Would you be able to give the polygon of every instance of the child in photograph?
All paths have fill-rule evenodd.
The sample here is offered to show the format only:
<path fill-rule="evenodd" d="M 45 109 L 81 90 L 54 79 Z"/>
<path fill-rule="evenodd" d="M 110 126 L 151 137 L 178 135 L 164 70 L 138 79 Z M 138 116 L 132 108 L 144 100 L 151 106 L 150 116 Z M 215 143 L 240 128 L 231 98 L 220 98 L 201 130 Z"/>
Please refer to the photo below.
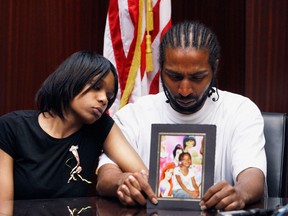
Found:
<path fill-rule="evenodd" d="M 179 167 L 174 168 L 173 187 L 173 197 L 178 198 L 198 198 L 200 194 L 199 187 L 196 182 L 195 177 L 196 174 L 193 171 L 190 167 L 192 163 L 191 155 L 187 152 L 184 152 L 180 154 L 179 159 L 180 162 Z"/>

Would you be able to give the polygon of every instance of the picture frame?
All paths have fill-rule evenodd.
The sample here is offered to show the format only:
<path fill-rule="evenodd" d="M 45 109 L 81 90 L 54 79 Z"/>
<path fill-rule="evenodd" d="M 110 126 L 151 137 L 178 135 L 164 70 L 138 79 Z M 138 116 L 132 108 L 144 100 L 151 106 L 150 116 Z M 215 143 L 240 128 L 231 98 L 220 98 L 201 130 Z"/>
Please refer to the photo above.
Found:
<path fill-rule="evenodd" d="M 216 135 L 216 125 L 200 124 L 152 124 L 151 129 L 151 143 L 150 154 L 149 177 L 149 183 L 158 199 L 158 204 L 154 205 L 147 198 L 147 209 L 160 209 L 201 210 L 199 204 L 201 198 L 207 189 L 214 184 L 214 171 L 215 157 Z M 181 185 L 185 184 L 185 190 Z M 176 159 L 181 157 L 181 161 Z M 190 137 L 191 139 L 187 141 Z M 195 144 L 190 144 L 194 142 Z"/>

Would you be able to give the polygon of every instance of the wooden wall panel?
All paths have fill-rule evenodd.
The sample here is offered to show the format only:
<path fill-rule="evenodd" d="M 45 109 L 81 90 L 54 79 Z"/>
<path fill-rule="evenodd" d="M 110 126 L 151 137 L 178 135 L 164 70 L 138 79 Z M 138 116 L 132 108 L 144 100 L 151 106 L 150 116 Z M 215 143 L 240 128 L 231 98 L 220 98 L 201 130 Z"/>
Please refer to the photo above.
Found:
<path fill-rule="evenodd" d="M 287 70 L 288 62 L 288 2 L 285 0 L 251 0 L 246 2 L 246 95 L 252 99 L 259 106 L 262 111 L 279 112 L 288 112 L 288 74 Z"/>
<path fill-rule="evenodd" d="M 196 0 L 172 0 L 172 19 L 173 23 L 185 20 L 198 20 L 202 22 L 212 29 L 216 34 L 221 46 L 221 56 L 218 74 L 218 87 L 223 90 L 228 90 L 236 93 L 243 94 L 245 93 L 245 1 L 241 0 L 200 0 L 202 1 Z"/>
<path fill-rule="evenodd" d="M 29 109 L 34 108 L 34 95 L 46 77 L 67 57 L 74 52 L 80 50 L 93 50 L 102 54 L 103 44 L 103 38 L 108 1 L 80 0 L 47 0 L 43 1 L 33 0 L 27 0 L 23 1 L 13 0 L 9 1 L 3 0 L 0 5 L 0 84 L 1 88 L 0 95 L 0 115 L 13 110 L 20 109 Z"/>

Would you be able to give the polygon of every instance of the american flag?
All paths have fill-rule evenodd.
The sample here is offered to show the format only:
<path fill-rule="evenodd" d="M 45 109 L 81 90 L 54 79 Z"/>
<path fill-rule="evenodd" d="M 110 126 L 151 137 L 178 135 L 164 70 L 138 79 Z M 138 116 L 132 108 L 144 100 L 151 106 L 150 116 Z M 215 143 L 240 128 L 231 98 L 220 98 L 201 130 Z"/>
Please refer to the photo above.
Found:
<path fill-rule="evenodd" d="M 159 46 L 160 40 L 163 35 L 171 26 L 171 0 L 110 0 L 107 16 L 104 38 L 104 46 L 103 55 L 109 59 L 117 68 L 119 79 L 119 89 L 117 99 L 108 112 L 112 115 L 119 109 L 126 104 L 130 102 L 134 102 L 138 97 L 149 94 L 155 94 L 162 90 L 159 75 L 159 65 L 158 61 L 159 55 Z"/>

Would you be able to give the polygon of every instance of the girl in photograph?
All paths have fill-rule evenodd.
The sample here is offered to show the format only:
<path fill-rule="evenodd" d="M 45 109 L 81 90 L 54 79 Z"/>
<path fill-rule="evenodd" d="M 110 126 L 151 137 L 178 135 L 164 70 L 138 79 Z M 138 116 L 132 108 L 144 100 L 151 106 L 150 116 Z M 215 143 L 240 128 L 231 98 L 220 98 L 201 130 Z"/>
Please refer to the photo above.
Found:
<path fill-rule="evenodd" d="M 180 166 L 175 168 L 174 170 L 173 185 L 173 197 L 178 198 L 198 198 L 200 194 L 199 190 L 199 186 L 197 184 L 195 179 L 195 175 L 196 175 L 190 167 L 192 163 L 191 156 L 188 152 L 182 152 L 179 157 L 179 161 L 182 162 Z"/>

